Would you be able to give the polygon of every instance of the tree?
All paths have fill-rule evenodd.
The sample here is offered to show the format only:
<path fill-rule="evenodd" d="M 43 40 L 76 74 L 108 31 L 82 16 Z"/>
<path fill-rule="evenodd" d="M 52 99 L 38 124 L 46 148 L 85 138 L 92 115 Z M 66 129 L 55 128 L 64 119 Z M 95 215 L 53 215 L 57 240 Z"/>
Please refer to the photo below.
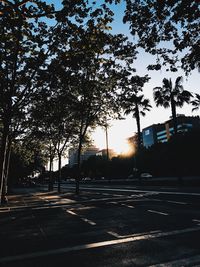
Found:
<path fill-rule="evenodd" d="M 199 94 L 195 94 L 195 97 L 191 102 L 194 107 L 193 107 L 192 111 L 196 111 L 196 110 L 200 109 L 200 95 Z"/>
<path fill-rule="evenodd" d="M 80 158 L 82 148 L 88 129 L 92 128 L 101 123 L 103 117 L 117 109 L 114 101 L 116 93 L 117 84 L 122 77 L 121 73 L 123 68 L 121 63 L 127 61 L 127 64 L 131 64 L 135 56 L 135 49 L 131 42 L 122 34 L 114 35 L 110 33 L 110 24 L 113 20 L 113 12 L 104 4 L 97 7 L 91 5 L 89 16 L 83 20 L 79 20 L 77 24 L 73 26 L 74 36 L 66 41 L 64 37 L 68 28 L 68 24 L 63 24 L 61 30 L 60 44 L 62 44 L 62 51 L 59 52 L 58 56 L 65 74 L 59 77 L 63 84 L 69 82 L 71 90 L 74 108 L 75 119 L 79 128 L 78 133 L 77 147 L 78 151 L 78 158 L 76 184 L 76 193 L 79 194 L 79 189 L 80 169 L 81 165 Z"/>
<path fill-rule="evenodd" d="M 30 128 L 32 134 L 36 139 L 40 139 L 44 141 L 48 150 L 49 160 L 49 171 L 50 175 L 49 184 L 49 190 L 53 190 L 52 171 L 52 165 L 55 155 L 58 159 L 58 192 L 60 192 L 61 172 L 62 158 L 69 143 L 77 133 L 76 126 L 77 123 L 75 119 L 74 112 L 75 112 L 72 108 L 73 103 L 71 97 L 71 93 L 68 87 L 64 87 L 59 81 L 59 76 L 56 75 L 59 70 L 59 65 L 57 65 L 55 60 L 53 60 L 48 69 L 46 76 L 48 76 L 48 87 L 44 90 L 42 85 L 42 88 L 38 89 L 40 94 L 32 100 L 31 116 L 32 122 Z M 56 83 L 53 82 L 56 80 Z"/>
<path fill-rule="evenodd" d="M 0 151 L 0 196 L 3 201 L 5 197 L 4 195 L 6 183 L 6 167 L 9 163 L 8 156 L 10 148 L 9 147 L 12 142 L 13 135 L 12 128 L 16 118 L 19 124 L 22 122 L 23 114 L 27 114 L 27 108 L 30 103 L 30 96 L 36 92 L 38 83 L 37 76 L 39 71 L 43 68 L 45 68 L 46 61 L 51 55 L 51 48 L 52 42 L 51 38 L 53 30 L 53 27 L 48 27 L 46 23 L 38 18 L 42 17 L 45 13 L 46 17 L 51 18 L 50 13 L 54 11 L 53 6 L 49 6 L 44 1 L 39 1 L 32 3 L 32 1 L 4 1 L 0 3 L 1 14 L 0 17 L 0 58 L 1 62 L 0 71 L 0 120 L 2 124 L 1 153 Z"/>
<path fill-rule="evenodd" d="M 59 11 L 55 11 L 53 5 L 49 5 L 44 1 L 11 1 L 4 0 L 0 4 L 0 58 L 1 62 L 0 71 L 0 121 L 2 124 L 2 135 L 1 139 L 2 143 L 0 157 L 0 193 L 2 196 L 3 187 L 5 186 L 4 177 L 6 166 L 6 160 L 8 151 L 8 137 L 12 135 L 12 126 L 16 118 L 21 118 L 17 115 L 28 117 L 29 106 L 31 105 L 32 96 L 37 95 L 38 89 L 45 80 L 40 78 L 46 73 L 47 67 L 55 57 L 59 47 L 59 38 L 61 26 L 64 22 L 63 19 L 66 18 L 68 30 L 63 38 L 67 38 L 73 31 L 70 25 L 74 23 L 78 20 L 87 16 L 88 9 L 85 9 L 85 1 L 79 0 L 70 5 L 69 1 L 63 1 L 64 8 Z M 54 19 L 53 22 L 49 23 L 49 19 Z M 19 119 L 19 124 L 23 121 Z"/>
<path fill-rule="evenodd" d="M 142 93 L 142 89 L 145 83 L 149 80 L 148 76 L 141 77 L 137 76 L 132 76 L 128 81 L 127 79 L 127 84 L 122 90 L 122 92 L 120 96 L 120 101 L 125 114 L 127 115 L 131 113 L 136 120 L 137 128 L 137 134 L 138 140 L 137 138 L 138 145 L 138 149 L 140 148 L 141 144 L 141 130 L 140 115 L 145 116 L 145 112 L 150 110 L 151 107 L 149 99 L 146 99 Z"/>
<path fill-rule="evenodd" d="M 162 107 L 167 108 L 171 107 L 172 116 L 174 127 L 174 134 L 177 134 L 177 120 L 176 107 L 182 107 L 185 103 L 189 103 L 192 96 L 192 94 L 188 91 L 183 89 L 182 82 L 183 78 L 180 76 L 176 79 L 174 87 L 170 78 L 169 80 L 165 78 L 163 80 L 163 86 L 161 87 L 156 87 L 152 90 L 154 90 L 153 96 L 154 94 L 154 100 L 156 104 L 156 106 L 164 106 Z"/>
<path fill-rule="evenodd" d="M 187 73 L 196 68 L 200 69 L 200 65 L 199 48 L 200 44 L 199 33 L 200 28 L 199 21 L 200 13 L 198 0 L 193 0 L 189 1 L 181 0 L 176 1 L 170 0 L 163 1 L 157 0 L 149 1 L 151 0 L 140 0 L 134 1 L 130 0 L 126 0 L 126 9 L 124 18 L 124 22 L 129 24 L 132 35 L 136 37 L 138 47 L 145 49 L 145 51 L 153 55 L 157 56 L 156 63 L 149 66 L 149 69 L 160 69 L 162 65 L 169 64 L 170 70 L 173 71 L 177 71 L 177 64 L 181 66 L 185 71 Z"/>

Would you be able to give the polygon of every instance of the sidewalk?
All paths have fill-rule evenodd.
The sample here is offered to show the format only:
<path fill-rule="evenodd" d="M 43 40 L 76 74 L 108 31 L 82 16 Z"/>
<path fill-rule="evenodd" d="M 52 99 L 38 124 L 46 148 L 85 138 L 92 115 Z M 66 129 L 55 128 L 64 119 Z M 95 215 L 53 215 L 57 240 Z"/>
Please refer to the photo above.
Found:
<path fill-rule="evenodd" d="M 70 203 L 74 200 L 71 199 L 79 198 L 75 196 L 73 192 L 69 192 L 67 193 L 65 192 L 59 193 L 55 190 L 49 192 L 47 188 L 43 187 L 36 187 L 34 188 L 14 188 L 11 195 L 8 195 L 8 203 L 3 207 L 7 208 L 6 207 L 10 208 L 19 206 L 28 206 L 26 207 L 33 206 L 44 205 L 48 203 L 55 203 L 59 201 L 60 204 L 65 203 Z"/>
<path fill-rule="evenodd" d="M 36 187 L 34 188 L 14 188 L 11 194 L 7 196 L 8 200 L 7 204 L 0 206 L 0 212 L 4 210 L 9 210 L 14 209 L 16 210 L 20 208 L 29 208 L 43 206 L 43 207 L 52 206 L 57 206 L 71 204 L 75 204 L 88 201 L 95 200 L 99 201 L 103 198 L 102 194 L 94 191 L 89 192 L 80 190 L 80 194 L 78 195 L 75 194 L 75 189 L 69 188 L 62 188 L 62 192 L 58 193 L 56 190 L 49 192 L 47 187 Z"/>

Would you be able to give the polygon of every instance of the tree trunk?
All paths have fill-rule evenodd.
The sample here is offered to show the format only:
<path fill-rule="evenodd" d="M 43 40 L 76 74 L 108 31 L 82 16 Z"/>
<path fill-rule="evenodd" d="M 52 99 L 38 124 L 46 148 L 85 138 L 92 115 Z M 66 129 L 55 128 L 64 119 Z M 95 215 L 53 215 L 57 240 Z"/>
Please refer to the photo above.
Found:
<path fill-rule="evenodd" d="M 52 174 L 53 168 L 53 158 L 54 157 L 50 156 L 49 169 L 49 175 L 50 173 L 49 180 L 49 185 L 48 189 L 49 191 L 53 191 L 53 178 Z"/>
<path fill-rule="evenodd" d="M 7 153 L 6 154 L 5 170 L 5 174 L 4 179 L 5 186 L 3 186 L 3 190 L 5 190 L 4 194 L 7 195 L 8 191 L 8 180 L 10 165 L 11 148 L 12 143 L 11 138 L 8 137 Z"/>
<path fill-rule="evenodd" d="M 62 192 L 61 191 L 61 175 L 62 177 L 61 172 L 61 155 L 59 152 L 58 157 L 58 193 Z"/>
<path fill-rule="evenodd" d="M 136 107 L 137 111 L 136 109 L 136 119 L 137 127 L 138 141 L 137 146 L 138 144 L 138 150 L 140 150 L 141 144 L 141 132 L 140 121 L 140 117 L 138 107 Z"/>
<path fill-rule="evenodd" d="M 176 107 L 173 97 L 171 97 L 171 104 L 172 116 L 174 129 L 174 133 L 176 136 L 177 132 L 177 120 L 176 111 Z"/>
<path fill-rule="evenodd" d="M 8 125 L 4 126 L 4 128 L 2 138 L 1 150 L 0 159 L 0 193 L 0 203 L 2 204 L 6 202 L 6 198 L 5 196 L 6 188 L 5 190 L 6 185 L 5 180 L 6 160 L 8 145 L 8 135 L 9 129 Z"/>
<path fill-rule="evenodd" d="M 80 191 L 80 185 L 79 187 L 80 183 L 80 176 L 81 170 L 80 172 L 81 164 L 81 158 L 82 142 L 82 137 L 80 137 L 79 142 L 78 152 L 77 159 L 77 166 L 76 181 L 76 194 L 79 195 Z"/>
<path fill-rule="evenodd" d="M 49 174 L 50 174 L 49 178 L 49 182 L 48 191 L 53 191 L 53 178 L 52 174 L 53 168 L 53 159 L 54 157 L 52 151 L 52 147 L 50 143 L 50 155 L 49 160 L 50 158 L 49 167 Z"/>

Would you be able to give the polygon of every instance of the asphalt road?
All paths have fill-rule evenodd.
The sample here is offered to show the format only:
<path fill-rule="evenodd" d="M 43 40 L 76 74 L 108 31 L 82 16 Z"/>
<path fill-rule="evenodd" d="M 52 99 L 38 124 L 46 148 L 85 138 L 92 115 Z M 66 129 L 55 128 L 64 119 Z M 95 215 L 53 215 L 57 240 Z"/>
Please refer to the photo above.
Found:
<path fill-rule="evenodd" d="M 200 188 L 172 187 L 151 187 L 120 185 L 103 185 L 86 183 L 81 186 L 81 193 L 78 197 L 74 195 L 74 186 L 70 184 L 62 184 L 62 194 L 37 191 L 37 189 L 24 189 L 9 197 L 9 205 L 0 208 L 0 266 L 26 266 L 30 267 L 35 266 L 49 267 L 54 266 L 108 267 L 147 266 L 200 266 Z"/>

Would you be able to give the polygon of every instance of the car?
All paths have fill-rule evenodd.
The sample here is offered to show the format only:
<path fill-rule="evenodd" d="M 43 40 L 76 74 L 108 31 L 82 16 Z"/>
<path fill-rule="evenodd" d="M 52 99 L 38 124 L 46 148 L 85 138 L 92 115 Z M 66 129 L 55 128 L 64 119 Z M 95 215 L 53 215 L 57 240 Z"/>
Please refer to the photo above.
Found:
<path fill-rule="evenodd" d="M 91 181 L 91 178 L 89 177 L 85 177 L 84 179 L 83 177 L 83 181 Z"/>
<path fill-rule="evenodd" d="M 143 178 L 152 178 L 153 176 L 149 173 L 141 173 L 140 177 Z"/>

